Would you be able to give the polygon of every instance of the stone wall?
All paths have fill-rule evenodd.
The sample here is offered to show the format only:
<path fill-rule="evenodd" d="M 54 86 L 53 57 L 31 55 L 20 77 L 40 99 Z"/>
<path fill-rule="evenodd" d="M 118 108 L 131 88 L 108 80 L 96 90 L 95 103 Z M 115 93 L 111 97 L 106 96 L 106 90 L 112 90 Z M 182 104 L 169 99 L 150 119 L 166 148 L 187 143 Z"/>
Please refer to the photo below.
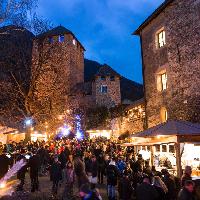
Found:
<path fill-rule="evenodd" d="M 105 80 L 101 80 L 101 77 L 97 76 L 95 82 L 95 90 L 96 104 L 99 106 L 113 107 L 119 105 L 121 102 L 120 82 L 120 77 L 116 76 L 114 81 L 111 81 L 109 76 L 107 76 L 106 75 Z M 101 93 L 101 86 L 103 85 L 107 86 L 107 93 Z"/>
<path fill-rule="evenodd" d="M 160 123 L 161 122 L 160 115 L 160 111 L 162 107 L 166 107 L 169 119 L 175 119 L 186 120 L 194 122 L 200 122 L 200 72 L 199 74 L 200 66 L 200 22 L 200 0 L 175 0 L 143 29 L 141 35 L 142 39 L 144 80 L 145 86 L 145 96 L 147 101 L 146 114 L 148 122 L 148 126 L 151 127 Z M 167 83 L 168 87 L 165 91 L 161 92 L 157 91 L 156 75 L 156 74 L 165 69 L 168 77 Z M 166 45 L 161 48 L 156 48 L 156 40 L 155 42 L 156 32 L 162 28 L 164 28 L 166 35 Z"/>
<path fill-rule="evenodd" d="M 127 107 L 126 111 L 124 116 L 116 118 L 111 121 L 111 125 L 113 132 L 113 133 L 115 136 L 116 137 L 126 133 L 132 134 L 137 133 L 144 130 L 145 126 L 145 107 L 144 102 L 138 104 L 136 101 L 135 103 Z"/>
<path fill-rule="evenodd" d="M 35 39 L 33 48 L 32 67 L 33 80 L 31 80 L 35 83 L 34 94 L 34 98 L 38 102 L 34 102 L 33 109 L 39 109 L 44 118 L 48 115 L 52 115 L 62 113 L 67 106 L 72 104 L 66 101 L 71 98 L 67 98 L 71 91 L 77 83 L 84 82 L 84 50 L 78 42 L 73 44 L 74 37 L 70 34 L 66 34 L 64 42 L 58 42 L 58 36 L 53 36 L 53 42 L 49 44 L 49 37 L 42 40 L 39 38 Z"/>

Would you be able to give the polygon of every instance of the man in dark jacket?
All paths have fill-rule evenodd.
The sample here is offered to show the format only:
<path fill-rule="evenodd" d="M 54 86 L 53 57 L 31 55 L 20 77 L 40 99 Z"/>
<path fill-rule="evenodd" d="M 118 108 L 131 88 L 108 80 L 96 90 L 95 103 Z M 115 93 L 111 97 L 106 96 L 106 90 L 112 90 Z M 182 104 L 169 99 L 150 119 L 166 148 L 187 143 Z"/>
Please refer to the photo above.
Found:
<path fill-rule="evenodd" d="M 119 183 L 119 194 L 120 200 L 127 200 L 131 199 L 131 197 L 133 193 L 133 189 L 131 183 L 131 181 L 128 175 L 130 175 L 127 173 L 129 172 L 125 170 L 125 171 L 122 177 L 120 178 Z"/>
<path fill-rule="evenodd" d="M 36 154 L 36 150 L 33 151 L 33 155 L 30 159 L 28 165 L 29 168 L 30 166 L 30 171 L 31 187 L 31 192 L 36 192 L 34 191 L 39 189 L 39 185 L 38 174 L 40 166 L 40 159 L 38 155 Z"/>
<path fill-rule="evenodd" d="M 97 162 L 98 164 L 98 182 L 101 184 L 103 184 L 103 180 L 105 171 L 105 167 L 106 165 L 105 160 L 102 154 L 100 154 Z"/>
<path fill-rule="evenodd" d="M 158 194 L 154 187 L 152 186 L 150 182 L 150 178 L 146 176 L 146 177 L 143 178 L 143 182 L 137 187 L 136 192 L 136 199 L 139 200 L 158 200 Z"/>
<path fill-rule="evenodd" d="M 97 176 L 98 170 L 97 161 L 95 156 L 92 157 L 91 168 L 91 175 L 92 173 L 91 182 L 91 189 L 94 189 L 96 184 L 97 184 Z"/>
<path fill-rule="evenodd" d="M 120 173 L 117 168 L 114 160 L 112 160 L 109 164 L 106 170 L 107 180 L 107 187 L 108 199 L 111 200 L 115 200 L 116 196 L 115 192 L 118 179 L 118 177 Z"/>
<path fill-rule="evenodd" d="M 179 192 L 178 199 L 179 200 L 194 200 L 196 199 L 194 193 L 194 182 L 190 180 L 186 180 L 184 184 L 184 185 L 183 189 Z"/>
<path fill-rule="evenodd" d="M 192 180 L 191 174 L 192 176 L 192 170 L 191 166 L 186 166 L 184 172 L 183 176 L 181 178 L 181 185 L 183 188 L 185 181 L 190 180 Z"/>
<path fill-rule="evenodd" d="M 8 172 L 10 161 L 8 157 L 6 156 L 5 152 L 1 154 L 0 157 L 0 179 Z"/>
<path fill-rule="evenodd" d="M 57 195 L 58 188 L 59 182 L 60 181 L 62 180 L 62 169 L 61 164 L 58 159 L 58 157 L 55 157 L 54 162 L 51 167 L 50 172 L 50 177 L 51 181 L 53 181 L 52 191 L 53 195 Z"/>

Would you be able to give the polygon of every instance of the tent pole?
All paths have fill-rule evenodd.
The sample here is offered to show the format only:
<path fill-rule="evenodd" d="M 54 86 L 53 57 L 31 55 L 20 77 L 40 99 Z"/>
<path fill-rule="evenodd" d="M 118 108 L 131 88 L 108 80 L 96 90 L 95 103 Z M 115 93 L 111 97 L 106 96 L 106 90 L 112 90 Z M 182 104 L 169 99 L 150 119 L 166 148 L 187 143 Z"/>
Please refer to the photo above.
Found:
<path fill-rule="evenodd" d="M 180 147 L 180 143 L 178 142 L 176 144 L 175 142 L 176 155 L 176 159 L 177 171 L 177 175 L 180 179 L 182 175 L 182 171 L 181 158 Z"/>
<path fill-rule="evenodd" d="M 150 147 L 151 157 L 151 167 L 154 166 L 154 155 L 155 151 L 154 153 L 155 148 L 152 144 Z"/>

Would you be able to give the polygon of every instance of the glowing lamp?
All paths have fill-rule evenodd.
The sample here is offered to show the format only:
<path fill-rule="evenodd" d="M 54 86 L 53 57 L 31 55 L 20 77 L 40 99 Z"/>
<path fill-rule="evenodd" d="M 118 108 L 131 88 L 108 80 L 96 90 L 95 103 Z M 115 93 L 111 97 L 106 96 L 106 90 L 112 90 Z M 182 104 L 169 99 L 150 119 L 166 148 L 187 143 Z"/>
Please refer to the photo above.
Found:
<path fill-rule="evenodd" d="M 32 124 L 32 120 L 30 119 L 26 119 L 25 122 L 26 127 L 27 126 L 31 126 Z"/>
<path fill-rule="evenodd" d="M 83 139 L 83 135 L 81 131 L 77 130 L 76 134 L 76 138 L 79 140 L 82 140 Z"/>
<path fill-rule="evenodd" d="M 0 183 L 0 189 L 4 189 L 6 187 L 6 183 L 5 182 L 1 182 L 3 183 Z"/>

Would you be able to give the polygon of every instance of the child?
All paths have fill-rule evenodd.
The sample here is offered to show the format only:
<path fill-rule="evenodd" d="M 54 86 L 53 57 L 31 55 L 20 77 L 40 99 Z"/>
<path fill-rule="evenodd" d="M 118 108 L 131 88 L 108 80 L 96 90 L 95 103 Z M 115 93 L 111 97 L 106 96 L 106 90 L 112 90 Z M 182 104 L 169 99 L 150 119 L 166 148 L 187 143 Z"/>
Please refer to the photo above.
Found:
<path fill-rule="evenodd" d="M 67 199 L 68 199 L 73 196 L 73 188 L 75 180 L 75 175 L 72 163 L 69 161 L 66 166 L 65 173 L 66 183 L 64 191 L 64 195 L 66 198 Z"/>

